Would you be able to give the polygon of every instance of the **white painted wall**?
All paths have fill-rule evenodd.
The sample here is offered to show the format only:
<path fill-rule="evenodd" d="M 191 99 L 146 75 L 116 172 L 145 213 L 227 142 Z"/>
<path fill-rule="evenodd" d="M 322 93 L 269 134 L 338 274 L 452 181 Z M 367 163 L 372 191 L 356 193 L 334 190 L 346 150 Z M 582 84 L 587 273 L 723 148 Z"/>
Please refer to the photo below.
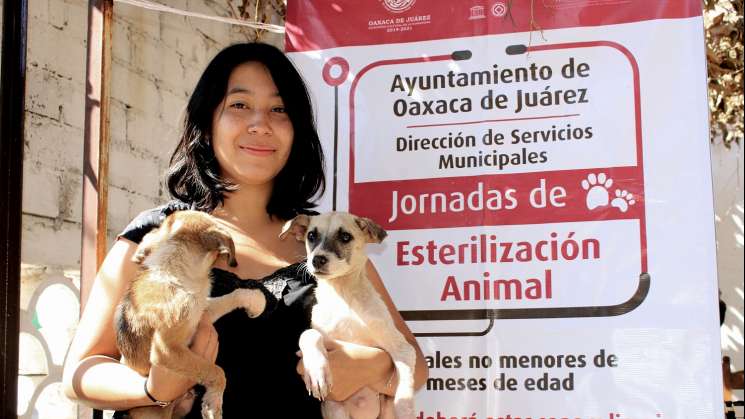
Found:
<path fill-rule="evenodd" d="M 731 357 L 734 370 L 743 370 L 744 339 L 743 306 L 743 205 L 743 142 L 739 145 L 733 145 L 731 149 L 727 149 L 720 143 L 712 144 L 711 153 L 715 200 L 719 287 L 722 294 L 721 298 L 728 306 L 722 332 L 722 354 Z M 743 400 L 743 391 L 736 392 L 740 400 Z"/>

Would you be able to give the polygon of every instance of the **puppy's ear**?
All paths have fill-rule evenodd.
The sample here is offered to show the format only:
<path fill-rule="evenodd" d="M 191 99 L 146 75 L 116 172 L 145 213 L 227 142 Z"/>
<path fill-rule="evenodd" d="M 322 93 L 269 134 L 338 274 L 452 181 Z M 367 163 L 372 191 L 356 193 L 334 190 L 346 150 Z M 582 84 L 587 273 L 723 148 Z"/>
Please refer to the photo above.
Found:
<path fill-rule="evenodd" d="M 164 219 L 164 220 L 160 225 L 155 227 L 146 234 L 144 236 L 140 242 L 132 258 L 132 261 L 139 264 L 143 263 L 145 259 L 149 256 L 160 241 L 164 240 L 171 230 L 175 221 L 175 215 L 173 213 Z"/>
<path fill-rule="evenodd" d="M 304 241 L 304 237 L 307 231 L 308 226 L 310 222 L 310 216 L 305 214 L 301 214 L 288 221 L 285 223 L 279 236 L 280 239 L 284 240 L 289 233 L 292 233 L 298 241 Z"/>
<path fill-rule="evenodd" d="M 360 229 L 366 234 L 366 238 L 368 243 L 380 243 L 384 240 L 387 235 L 386 231 L 371 219 L 363 217 L 355 217 L 355 222 Z"/>
<path fill-rule="evenodd" d="M 209 250 L 218 250 L 218 255 L 226 256 L 229 267 L 236 267 L 238 264 L 235 255 L 235 245 L 229 233 L 218 228 L 210 228 L 205 234 L 205 241 Z"/>

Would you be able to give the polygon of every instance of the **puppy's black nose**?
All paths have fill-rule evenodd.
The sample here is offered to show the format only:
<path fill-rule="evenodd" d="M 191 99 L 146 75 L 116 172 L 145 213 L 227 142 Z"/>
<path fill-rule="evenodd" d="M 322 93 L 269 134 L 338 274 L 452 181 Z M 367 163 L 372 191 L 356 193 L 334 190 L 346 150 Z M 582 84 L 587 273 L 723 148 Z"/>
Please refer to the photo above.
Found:
<path fill-rule="evenodd" d="M 313 267 L 317 269 L 322 267 L 328 262 L 328 258 L 324 256 L 320 255 L 317 255 L 313 257 L 312 261 Z"/>

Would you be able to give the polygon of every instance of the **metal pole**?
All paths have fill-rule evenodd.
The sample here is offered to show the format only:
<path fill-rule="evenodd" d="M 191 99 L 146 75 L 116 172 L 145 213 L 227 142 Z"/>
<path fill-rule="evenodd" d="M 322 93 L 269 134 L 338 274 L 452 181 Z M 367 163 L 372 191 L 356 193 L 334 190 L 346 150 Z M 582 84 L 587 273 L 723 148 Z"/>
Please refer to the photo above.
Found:
<path fill-rule="evenodd" d="M 108 176 L 109 134 L 109 105 L 111 54 L 111 26 L 113 10 L 113 0 L 89 0 L 87 57 L 87 79 L 84 142 L 82 232 L 81 269 L 81 313 L 85 306 L 97 271 L 105 256 L 107 236 Z"/>
<path fill-rule="evenodd" d="M 17 395 L 20 289 L 22 183 L 24 124 L 27 17 L 27 0 L 13 0 L 3 2 L 2 49 L 2 59 L 0 65 L 0 265 L 0 390 L 3 398 L 0 417 L 17 417 Z"/>
<path fill-rule="evenodd" d="M 112 26 L 113 0 L 89 0 L 88 31 L 86 74 L 87 83 L 85 102 L 83 184 L 80 302 L 80 313 L 84 310 L 97 272 L 105 256 L 107 236 L 108 180 L 109 134 L 109 110 Z M 93 410 L 92 417 L 96 419 L 103 417 L 101 410 Z"/>

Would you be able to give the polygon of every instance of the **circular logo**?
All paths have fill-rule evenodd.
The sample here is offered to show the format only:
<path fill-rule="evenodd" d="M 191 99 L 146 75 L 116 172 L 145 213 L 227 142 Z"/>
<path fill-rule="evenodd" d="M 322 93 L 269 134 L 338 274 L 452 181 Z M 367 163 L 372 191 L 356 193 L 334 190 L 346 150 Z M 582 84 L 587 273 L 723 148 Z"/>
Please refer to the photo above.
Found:
<path fill-rule="evenodd" d="M 395 13 L 401 13 L 411 8 L 417 0 L 383 0 L 383 4 L 388 11 Z"/>
<path fill-rule="evenodd" d="M 507 12 L 507 8 L 505 4 L 502 2 L 498 2 L 493 5 L 492 10 L 492 14 L 497 17 L 501 17 L 505 16 Z"/>

